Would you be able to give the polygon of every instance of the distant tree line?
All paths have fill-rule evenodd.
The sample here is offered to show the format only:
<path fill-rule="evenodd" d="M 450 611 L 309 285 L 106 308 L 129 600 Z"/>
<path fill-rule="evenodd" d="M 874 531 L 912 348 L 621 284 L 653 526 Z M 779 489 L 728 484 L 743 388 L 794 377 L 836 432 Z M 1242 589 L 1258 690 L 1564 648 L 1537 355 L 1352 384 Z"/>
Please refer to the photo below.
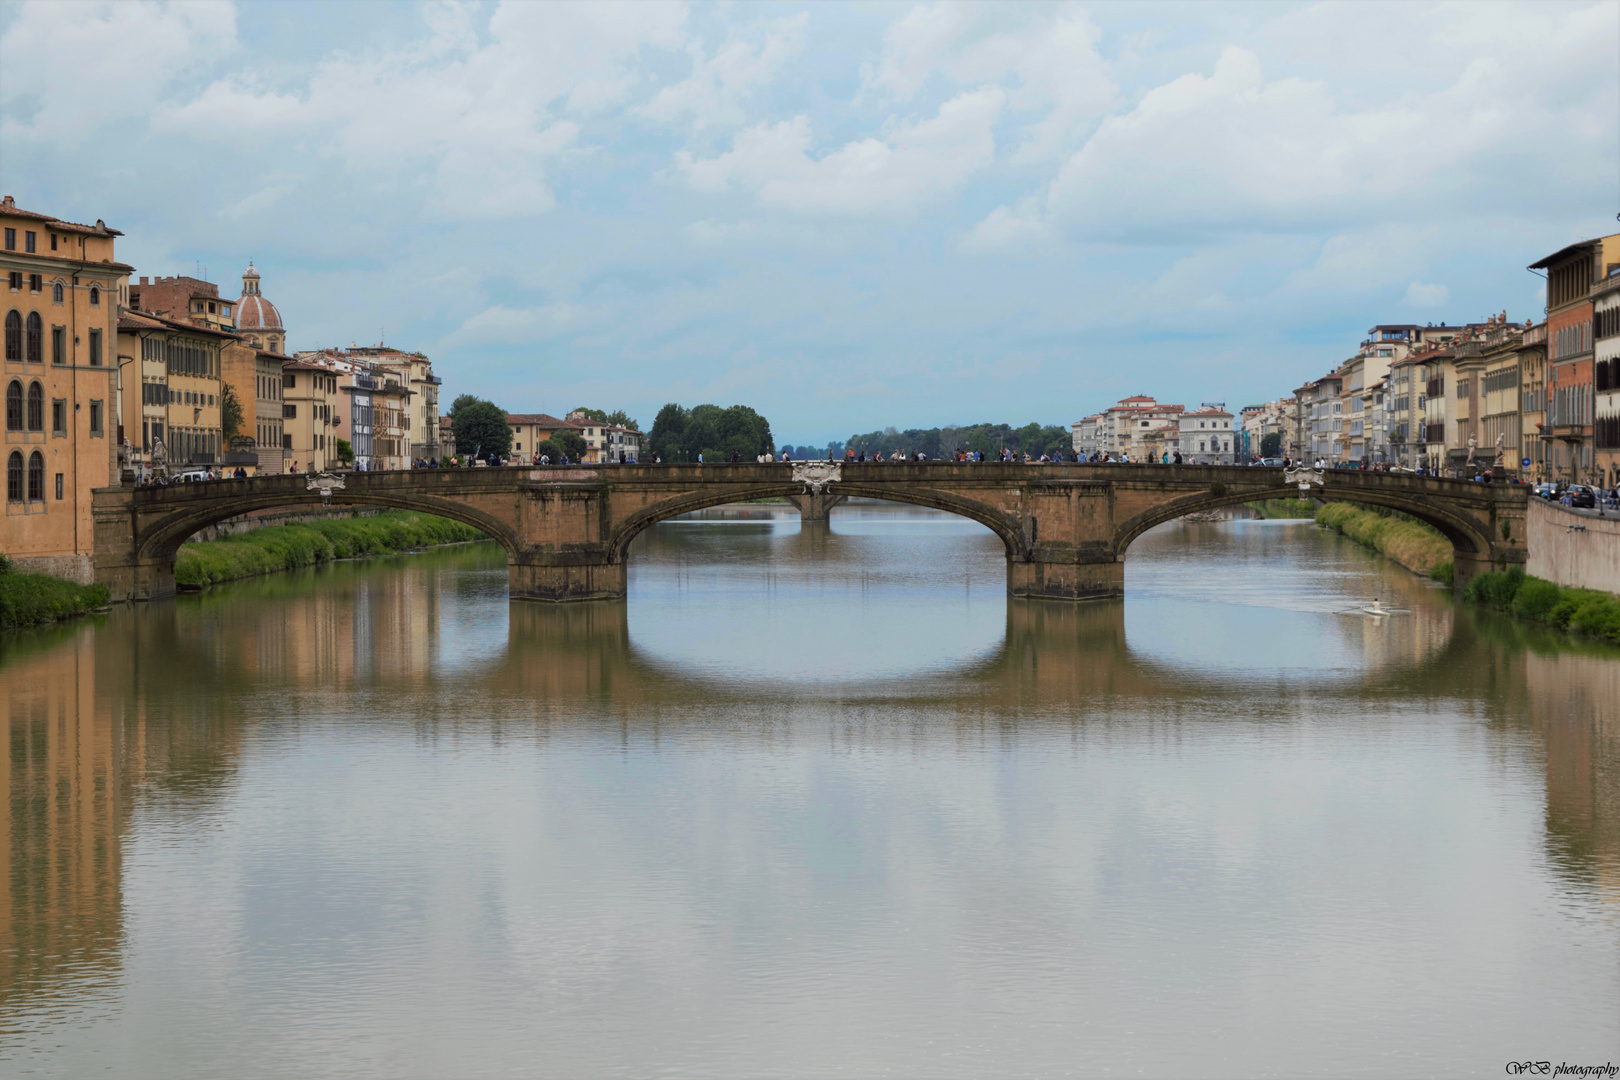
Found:
<path fill-rule="evenodd" d="M 1016 428 L 1006 424 L 980 424 L 901 430 L 891 427 L 865 434 L 852 435 L 846 442 L 835 441 L 824 446 L 783 446 L 783 450 L 796 460 L 842 458 L 847 450 L 870 457 L 876 453 L 888 457 L 897 450 L 924 454 L 931 459 L 949 459 L 959 450 L 983 452 L 989 458 L 1005 448 L 1019 454 L 1027 452 L 1036 457 L 1061 449 L 1067 454 L 1072 451 L 1072 432 L 1066 427 L 1033 423 Z"/>
<path fill-rule="evenodd" d="M 451 425 L 459 455 L 487 460 L 493 457 L 508 458 L 512 451 L 513 437 L 506 410 L 489 401 L 464 393 L 455 399 L 450 410 Z M 583 461 L 588 449 L 587 440 L 575 429 L 561 429 L 531 449 L 536 460 L 543 455 L 556 463 L 565 457 L 572 462 Z M 616 425 L 639 430 L 637 422 L 622 410 L 608 411 L 586 407 L 575 410 L 604 425 Z"/>
<path fill-rule="evenodd" d="M 734 452 L 740 461 L 753 462 L 760 454 L 773 454 L 775 448 L 768 421 L 750 407 L 739 405 L 722 407 L 711 404 L 698 405 L 689 409 L 671 402 L 660 409 L 642 447 L 641 461 L 651 461 L 656 454 L 664 463 L 695 462 L 701 453 L 704 462 L 730 461 Z"/>

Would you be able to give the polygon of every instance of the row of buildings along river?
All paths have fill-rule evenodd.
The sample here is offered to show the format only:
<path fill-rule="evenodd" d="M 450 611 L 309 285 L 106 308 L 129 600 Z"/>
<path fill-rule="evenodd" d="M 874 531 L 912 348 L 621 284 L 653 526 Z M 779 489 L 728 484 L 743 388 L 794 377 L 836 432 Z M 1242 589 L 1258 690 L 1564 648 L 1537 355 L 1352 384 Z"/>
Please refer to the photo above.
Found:
<path fill-rule="evenodd" d="M 250 262 L 233 297 L 203 277 L 139 275 L 115 256 L 119 231 L 99 220 L 88 226 L 19 207 L 9 194 L 0 201 L 0 265 L 7 279 L 4 325 L 6 499 L 0 549 L 28 569 L 88 583 L 92 578 L 91 490 L 141 481 L 155 474 L 215 475 L 397 469 L 456 455 L 449 417 L 440 415 L 441 383 L 427 355 L 384 345 L 290 351 L 282 312 L 264 291 L 262 274 Z M 514 460 L 528 462 L 535 445 L 564 427 L 581 436 L 586 462 L 637 456 L 640 434 L 575 412 L 560 420 L 544 413 L 512 414 Z"/>
<path fill-rule="evenodd" d="M 1219 403 L 1190 408 L 1138 394 L 1073 424 L 1075 450 L 1156 461 L 1168 452 L 1200 464 L 1238 463 L 1269 456 L 1456 474 L 1483 465 L 1527 479 L 1593 483 L 1607 488 L 1620 484 L 1620 233 L 1569 245 L 1532 263 L 1528 269 L 1547 278 L 1547 304 L 1542 320 L 1513 321 L 1505 310 L 1478 323 L 1374 325 L 1354 353 L 1331 370 L 1266 403 L 1245 406 L 1235 415 Z"/>

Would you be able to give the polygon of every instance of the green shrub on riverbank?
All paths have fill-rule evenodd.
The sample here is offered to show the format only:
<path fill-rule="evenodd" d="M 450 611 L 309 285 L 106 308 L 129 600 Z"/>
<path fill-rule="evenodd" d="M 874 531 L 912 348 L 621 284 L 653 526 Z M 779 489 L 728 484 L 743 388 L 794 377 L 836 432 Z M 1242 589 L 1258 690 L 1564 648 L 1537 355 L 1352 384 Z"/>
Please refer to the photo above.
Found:
<path fill-rule="evenodd" d="M 375 516 L 269 527 L 215 541 L 184 544 L 176 561 L 176 585 L 195 587 L 346 558 L 401 552 L 443 544 L 485 539 L 484 534 L 462 523 L 425 514 L 390 511 Z"/>
<path fill-rule="evenodd" d="M 1246 504 L 1267 519 L 1310 519 L 1316 517 L 1316 506 L 1311 499 L 1276 499 L 1251 502 Z"/>
<path fill-rule="evenodd" d="M 1415 572 L 1449 583 L 1454 570 L 1452 544 L 1432 527 L 1404 516 L 1381 512 L 1347 503 L 1330 503 L 1320 508 L 1315 515 L 1316 522 L 1383 554 Z"/>
<path fill-rule="evenodd" d="M 1521 568 L 1515 567 L 1507 571 L 1481 574 L 1470 582 L 1464 593 L 1466 599 L 1513 615 L 1518 618 L 1552 625 L 1578 635 L 1620 644 L 1620 597 L 1597 591 L 1563 587 L 1551 582 L 1527 576 Z"/>
<path fill-rule="evenodd" d="M 15 572 L 4 556 L 0 556 L 0 630 L 47 623 L 88 613 L 109 605 L 109 591 L 104 585 L 85 586 L 47 575 Z"/>

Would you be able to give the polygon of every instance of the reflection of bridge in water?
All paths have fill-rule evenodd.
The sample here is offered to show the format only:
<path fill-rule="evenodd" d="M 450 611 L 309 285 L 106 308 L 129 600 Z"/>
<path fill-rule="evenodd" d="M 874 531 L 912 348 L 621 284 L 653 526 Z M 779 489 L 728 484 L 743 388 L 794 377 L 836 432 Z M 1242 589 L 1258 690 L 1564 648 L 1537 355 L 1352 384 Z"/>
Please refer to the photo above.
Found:
<path fill-rule="evenodd" d="M 1122 596 L 1124 554 L 1138 535 L 1167 520 L 1236 503 L 1299 495 L 1279 468 L 1078 464 L 1020 465 L 937 463 L 815 464 L 470 469 L 348 474 L 340 492 L 318 492 L 304 476 L 277 476 L 163 487 L 102 489 L 94 497 L 96 574 L 117 599 L 153 599 L 174 593 L 173 563 L 180 543 L 207 526 L 257 509 L 319 503 L 324 493 L 342 505 L 374 505 L 422 511 L 463 521 L 484 531 L 506 549 L 511 597 L 564 600 L 624 597 L 630 542 L 653 523 L 712 506 L 785 496 L 813 520 L 843 497 L 864 497 L 929 507 L 978 521 L 999 536 L 1006 553 L 1008 590 L 1014 595 L 1066 599 Z M 1486 569 L 1524 562 L 1525 488 L 1387 473 L 1328 470 L 1310 490 L 1311 496 L 1393 508 L 1430 522 L 1452 542 L 1459 584 Z"/>

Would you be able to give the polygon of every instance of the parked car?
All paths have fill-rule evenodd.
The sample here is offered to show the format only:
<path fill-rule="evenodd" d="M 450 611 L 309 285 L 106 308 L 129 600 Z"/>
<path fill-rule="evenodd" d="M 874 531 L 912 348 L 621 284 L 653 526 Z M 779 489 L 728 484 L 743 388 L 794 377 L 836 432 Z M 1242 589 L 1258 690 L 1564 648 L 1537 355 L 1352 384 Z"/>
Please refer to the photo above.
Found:
<path fill-rule="evenodd" d="M 1592 487 L 1585 485 L 1572 485 L 1568 491 L 1569 503 L 1572 507 L 1583 508 L 1595 508 L 1597 504 L 1596 492 Z"/>
<path fill-rule="evenodd" d="M 207 469 L 190 469 L 179 473 L 175 476 L 171 482 L 178 482 L 187 483 L 204 481 L 208 479 Z"/>

